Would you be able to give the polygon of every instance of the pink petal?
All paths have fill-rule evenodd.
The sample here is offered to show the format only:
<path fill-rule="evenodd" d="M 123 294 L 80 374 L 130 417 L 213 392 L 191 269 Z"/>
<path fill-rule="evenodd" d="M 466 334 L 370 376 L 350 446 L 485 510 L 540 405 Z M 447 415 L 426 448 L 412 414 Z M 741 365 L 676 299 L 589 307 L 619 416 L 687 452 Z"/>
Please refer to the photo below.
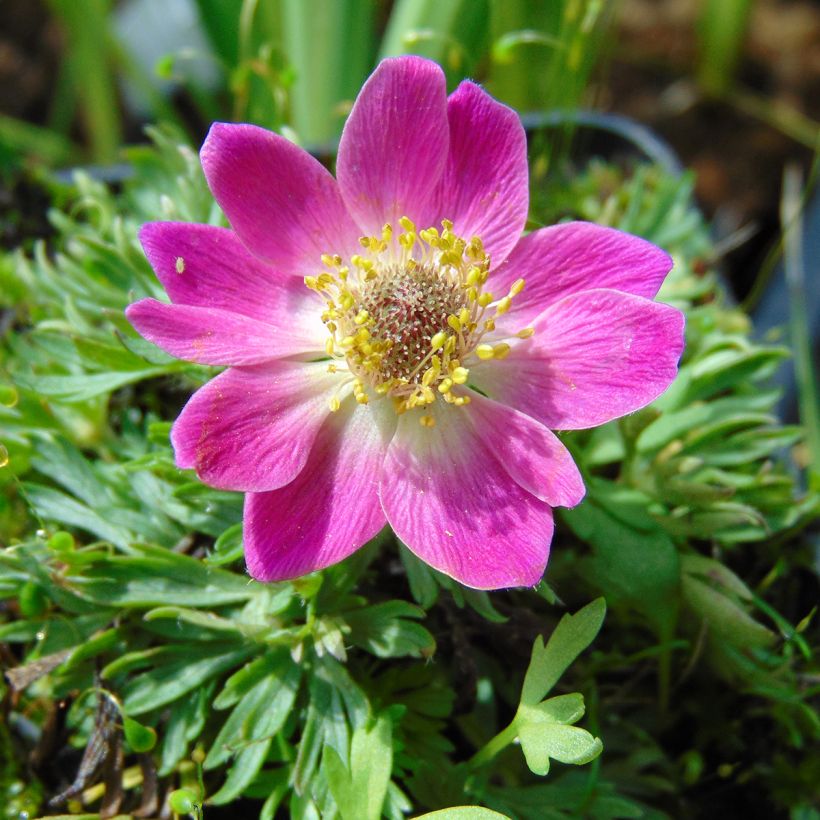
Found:
<path fill-rule="evenodd" d="M 174 357 L 203 364 L 225 366 L 254 364 L 305 351 L 312 347 L 314 352 L 321 350 L 322 344 L 310 345 L 310 336 L 297 333 L 288 328 L 281 328 L 221 309 L 165 304 L 153 299 L 143 299 L 126 308 L 126 317 L 141 335 Z"/>
<path fill-rule="evenodd" d="M 287 338 L 280 338 L 288 353 L 321 350 L 328 334 L 320 318 L 322 303 L 298 278 L 284 274 L 249 252 L 233 231 L 215 226 L 187 223 L 159 222 L 144 225 L 140 232 L 140 240 L 151 264 L 173 303 L 192 306 L 225 310 L 276 326 Z"/>
<path fill-rule="evenodd" d="M 485 393 L 530 415 L 552 429 L 581 429 L 595 426 L 635 411 L 651 402 L 667 389 L 677 374 L 677 363 L 683 348 L 684 315 L 675 308 L 617 291 L 600 289 L 580 292 L 555 303 L 540 315 L 534 324 L 536 335 L 515 345 L 507 358 L 477 363 L 470 370 L 470 380 Z"/>
<path fill-rule="evenodd" d="M 535 585 L 541 577 L 546 566 L 553 529 L 552 509 L 522 488 L 505 470 L 489 441 L 476 433 L 459 408 L 443 406 L 443 401 L 434 411 L 437 422 L 434 428 L 421 427 L 416 411 L 403 415 L 386 457 L 380 491 L 382 506 L 395 533 L 417 556 L 436 569 L 473 588 L 486 589 Z"/>
<path fill-rule="evenodd" d="M 471 403 L 463 410 L 490 450 L 497 454 L 505 470 L 524 489 L 549 505 L 572 507 L 580 503 L 586 493 L 583 479 L 569 451 L 553 433 L 540 423 L 525 414 L 473 392 Z"/>
<path fill-rule="evenodd" d="M 186 469 L 193 468 L 205 483 L 223 489 L 258 492 L 272 490 L 291 482 L 304 467 L 319 429 L 330 411 L 328 401 L 339 384 L 340 375 L 327 373 L 325 364 L 277 361 L 250 368 L 231 368 L 210 381 L 191 397 L 172 428 L 171 438 L 178 467 Z"/>
<path fill-rule="evenodd" d="M 475 84 L 465 80 L 448 99 L 448 115 L 450 130 L 450 149 L 446 167 L 434 198 L 438 212 L 430 222 L 437 225 L 441 218 L 453 220 L 455 233 L 467 239 L 474 235 L 479 235 L 494 264 L 499 266 L 520 239 L 528 215 L 528 169 L 526 136 L 518 115 L 511 109 L 496 101 Z"/>
<path fill-rule="evenodd" d="M 330 173 L 313 157 L 281 136 L 252 125 L 214 123 L 201 150 L 201 159 L 204 171 L 214 196 L 243 243 L 254 253 L 267 259 L 286 273 L 298 275 L 312 274 L 321 267 L 321 254 L 326 253 L 347 255 L 360 249 L 357 240 L 359 232 L 347 212 L 335 181 Z"/>
<path fill-rule="evenodd" d="M 652 299 L 674 264 L 671 257 L 655 245 L 635 236 L 610 228 L 584 222 L 572 222 L 540 229 L 523 238 L 511 252 L 502 266 L 491 273 L 487 287 L 499 297 L 504 295 L 515 280 L 522 278 L 527 282 L 523 292 L 514 298 L 509 316 L 518 328 L 528 324 L 551 304 L 577 291 L 604 288 L 621 291 Z"/>
<path fill-rule="evenodd" d="M 385 516 L 379 503 L 377 491 L 385 450 L 395 427 L 395 413 L 381 401 L 362 407 L 349 398 L 339 411 L 333 414 L 320 432 L 306 465 L 293 482 L 272 492 L 250 494 L 246 497 L 244 521 L 244 540 L 247 565 L 251 575 L 262 582 L 293 578 L 341 561 L 377 534 L 385 525 Z"/>
<path fill-rule="evenodd" d="M 409 56 L 383 60 L 362 88 L 343 131 L 338 152 L 337 173 L 339 185 L 349 210 L 366 234 L 379 234 L 385 222 L 395 223 L 403 214 L 418 221 L 429 212 L 429 203 L 444 168 L 448 146 L 448 129 L 445 76 L 440 67 L 434 62 L 417 57 Z"/>

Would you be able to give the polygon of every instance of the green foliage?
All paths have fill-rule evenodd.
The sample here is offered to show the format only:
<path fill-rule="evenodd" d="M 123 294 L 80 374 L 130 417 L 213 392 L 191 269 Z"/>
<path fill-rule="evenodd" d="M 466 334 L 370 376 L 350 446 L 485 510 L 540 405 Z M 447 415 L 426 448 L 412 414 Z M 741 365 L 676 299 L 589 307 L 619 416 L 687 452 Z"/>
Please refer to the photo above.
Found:
<path fill-rule="evenodd" d="M 48 790 L 27 792 L 30 810 L 77 778 L 72 813 L 99 809 L 103 782 L 123 785 L 122 808 L 133 809 L 156 775 L 175 812 L 194 816 L 241 799 L 250 816 L 397 818 L 430 810 L 435 817 L 600 818 L 679 816 L 717 781 L 733 796 L 752 779 L 774 812 L 805 808 L 817 780 L 804 752 L 820 739 L 812 609 L 809 547 L 801 531 L 817 512 L 817 497 L 798 491 L 785 450 L 800 439 L 800 430 L 779 424 L 765 379 L 788 353 L 784 348 L 752 341 L 744 314 L 726 303 L 711 269 L 709 234 L 690 202 L 691 183 L 648 167 L 631 174 L 596 163 L 548 200 L 539 192 L 536 154 L 533 224 L 576 215 L 639 232 L 671 250 L 677 265 L 660 297 L 686 309 L 688 344 L 678 381 L 651 407 L 603 428 L 563 436 L 585 474 L 589 497 L 576 510 L 562 512 L 547 581 L 536 590 L 488 594 L 465 589 L 420 563 L 387 532 L 339 566 L 294 582 L 264 585 L 248 580 L 241 561 L 241 496 L 208 488 L 174 465 L 168 437 L 171 422 L 188 395 L 215 371 L 171 360 L 137 337 L 121 313 L 136 296 L 162 294 L 135 239 L 139 223 L 159 218 L 220 222 L 193 153 L 172 131 L 154 132 L 155 145 L 131 152 L 134 176 L 117 194 L 86 176 L 54 190 L 53 239 L 0 259 L 0 291 L 7 328 L 0 351 L 0 424 L 8 462 L 0 470 L 0 633 L 12 699 L 9 727 L 35 726 L 29 745 L 42 749 L 54 703 L 68 705 L 61 742 L 78 750 L 99 748 L 101 702 L 113 710 L 104 727 L 112 747 L 124 741 L 124 765 L 104 756 L 107 775 L 80 765 L 81 750 L 61 773 L 43 762 L 39 770 Z M 10 747 L 3 752 L 4 785 L 21 781 L 19 763 Z"/>

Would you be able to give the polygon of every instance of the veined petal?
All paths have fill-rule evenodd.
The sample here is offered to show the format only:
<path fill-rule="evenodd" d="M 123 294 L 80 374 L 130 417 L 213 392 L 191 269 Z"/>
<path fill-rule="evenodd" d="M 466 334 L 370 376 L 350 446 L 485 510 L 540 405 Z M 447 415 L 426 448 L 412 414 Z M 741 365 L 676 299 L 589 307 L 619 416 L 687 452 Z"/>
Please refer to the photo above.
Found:
<path fill-rule="evenodd" d="M 539 422 L 517 410 L 472 392 L 470 405 L 457 411 L 464 413 L 489 449 L 498 455 L 503 467 L 521 487 L 549 505 L 572 507 L 580 503 L 585 494 L 583 479 L 571 455 L 555 434 Z"/>
<path fill-rule="evenodd" d="M 470 381 L 489 396 L 523 411 L 552 429 L 581 429 L 596 426 L 644 407 L 666 390 L 677 375 L 677 365 L 684 343 L 684 315 L 674 307 L 616 291 L 601 289 L 576 293 L 554 304 L 542 313 L 534 323 L 535 335 L 515 345 L 503 361 L 483 361 L 470 368 Z"/>
<path fill-rule="evenodd" d="M 286 273 L 302 276 L 313 273 L 321 267 L 321 254 L 326 253 L 351 254 L 358 249 L 358 230 L 346 210 L 337 185 L 331 174 L 312 156 L 283 137 L 253 125 L 214 123 L 201 150 L 201 161 L 211 191 L 243 243 L 255 254 L 267 259 Z"/>
<path fill-rule="evenodd" d="M 176 358 L 208 365 L 226 366 L 255 364 L 308 350 L 309 339 L 291 333 L 290 329 L 283 329 L 222 309 L 167 304 L 148 298 L 132 304 L 126 310 L 126 317 L 142 336 Z"/>
<path fill-rule="evenodd" d="M 674 264 L 671 257 L 663 250 L 643 239 L 615 229 L 584 222 L 572 222 L 539 229 L 524 237 L 510 253 L 503 265 L 491 273 L 487 287 L 498 295 L 503 295 L 517 278 L 525 279 L 526 287 L 513 301 L 507 319 L 522 327 L 530 323 L 548 307 L 563 298 L 579 291 L 604 288 L 652 299 Z"/>
<path fill-rule="evenodd" d="M 385 222 L 395 223 L 404 215 L 418 221 L 428 213 L 430 201 L 443 170 L 448 150 L 448 128 L 445 77 L 440 67 L 434 62 L 417 57 L 408 56 L 382 60 L 362 88 L 345 126 L 340 143 L 337 162 L 338 182 L 348 208 L 365 234 L 379 234 Z"/>
<path fill-rule="evenodd" d="M 446 218 L 453 220 L 455 234 L 468 238 L 478 234 L 495 267 L 501 264 L 519 240 L 527 218 L 529 201 L 527 147 L 526 136 L 519 117 L 513 110 L 498 102 L 472 82 L 464 81 L 449 98 L 447 108 L 450 132 L 449 156 L 434 199 L 437 211 L 428 222 L 437 225 L 439 219 Z"/>
<path fill-rule="evenodd" d="M 229 369 L 206 384 L 191 397 L 172 428 L 171 438 L 178 467 L 186 469 L 193 468 L 204 482 L 221 489 L 258 492 L 272 490 L 291 482 L 304 467 L 318 431 L 330 411 L 329 400 L 340 385 L 340 374 L 329 374 L 324 363 L 276 361 L 254 367 Z"/>
<path fill-rule="evenodd" d="M 327 333 L 320 319 L 321 301 L 298 278 L 284 274 L 248 251 L 233 231 L 221 227 L 199 224 L 159 222 L 144 225 L 140 231 L 140 240 L 151 264 L 172 302 L 176 304 L 230 311 L 278 328 L 277 342 L 283 354 L 322 350 Z"/>
<path fill-rule="evenodd" d="M 338 412 L 332 414 L 321 430 L 306 465 L 293 482 L 272 492 L 250 494 L 246 497 L 244 519 L 244 540 L 247 565 L 251 575 L 262 582 L 293 578 L 341 561 L 377 534 L 385 524 L 386 519 L 379 503 L 377 489 L 386 448 L 395 428 L 395 414 L 378 402 L 363 406 L 348 398 Z"/>
<path fill-rule="evenodd" d="M 380 490 L 381 502 L 390 524 L 399 538 L 423 561 L 470 587 L 484 589 L 534 585 L 540 580 L 546 566 L 553 529 L 552 509 L 521 487 L 507 472 L 490 446 L 459 413 L 459 409 L 433 405 L 425 410 L 434 413 L 436 424 L 433 428 L 421 427 L 415 412 L 400 416 L 397 432 L 387 452 Z"/>

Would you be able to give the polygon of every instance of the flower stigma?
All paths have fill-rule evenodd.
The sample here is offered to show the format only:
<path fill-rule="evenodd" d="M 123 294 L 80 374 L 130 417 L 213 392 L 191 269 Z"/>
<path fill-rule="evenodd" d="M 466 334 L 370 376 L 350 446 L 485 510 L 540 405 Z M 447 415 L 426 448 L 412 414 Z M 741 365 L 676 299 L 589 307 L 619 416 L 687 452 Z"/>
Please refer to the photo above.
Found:
<path fill-rule="evenodd" d="M 335 360 L 328 366 L 329 372 L 349 371 L 356 401 L 367 405 L 371 394 L 390 398 L 398 415 L 418 407 L 422 412 L 440 397 L 451 406 L 463 406 L 471 402 L 465 388 L 473 360 L 504 359 L 510 353 L 510 344 L 496 339 L 492 344 L 481 340 L 496 329 L 497 318 L 509 310 L 513 298 L 524 288 L 524 279 L 516 280 L 500 300 L 484 288 L 490 272 L 490 259 L 478 235 L 466 240 L 454 234 L 452 221 L 442 219 L 440 231 L 434 227 L 419 230 L 406 215 L 399 220 L 400 233 L 385 223 L 380 236 L 365 236 L 358 239 L 364 251 L 345 260 L 339 255 L 322 254 L 323 271 L 304 280 L 307 287 L 323 296 L 327 305 L 321 317 L 330 334 L 326 343 L 326 353 Z M 433 427 L 436 419 L 424 412 L 419 418 L 421 426 Z M 533 336 L 533 328 L 524 328 L 515 335 L 522 339 Z M 336 396 L 330 401 L 330 410 L 337 410 L 340 402 Z"/>

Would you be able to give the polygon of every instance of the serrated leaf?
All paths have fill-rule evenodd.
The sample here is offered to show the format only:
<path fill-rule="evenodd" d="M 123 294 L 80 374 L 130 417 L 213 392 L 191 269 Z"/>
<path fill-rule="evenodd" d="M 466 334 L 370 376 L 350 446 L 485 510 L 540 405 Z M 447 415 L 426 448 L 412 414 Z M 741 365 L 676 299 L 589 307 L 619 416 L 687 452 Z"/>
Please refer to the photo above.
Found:
<path fill-rule="evenodd" d="M 538 704 L 556 683 L 564 672 L 585 648 L 590 645 L 600 630 L 606 611 L 606 605 L 603 598 L 599 598 L 587 605 L 574 615 L 564 615 L 545 646 L 541 635 L 536 638 L 532 651 L 531 660 L 526 673 L 521 695 L 521 703 L 529 705 Z"/>

